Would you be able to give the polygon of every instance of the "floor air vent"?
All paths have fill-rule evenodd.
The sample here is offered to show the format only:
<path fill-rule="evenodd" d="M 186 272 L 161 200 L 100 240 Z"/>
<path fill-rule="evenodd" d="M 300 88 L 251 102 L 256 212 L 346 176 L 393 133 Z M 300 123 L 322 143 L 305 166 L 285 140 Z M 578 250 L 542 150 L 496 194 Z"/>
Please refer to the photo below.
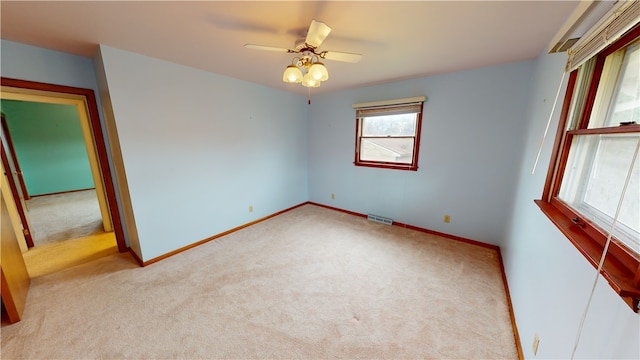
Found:
<path fill-rule="evenodd" d="M 368 220 L 384 224 L 388 225 L 392 225 L 393 221 L 392 219 L 386 218 L 381 216 L 370 214 L 368 214 L 367 217 Z"/>

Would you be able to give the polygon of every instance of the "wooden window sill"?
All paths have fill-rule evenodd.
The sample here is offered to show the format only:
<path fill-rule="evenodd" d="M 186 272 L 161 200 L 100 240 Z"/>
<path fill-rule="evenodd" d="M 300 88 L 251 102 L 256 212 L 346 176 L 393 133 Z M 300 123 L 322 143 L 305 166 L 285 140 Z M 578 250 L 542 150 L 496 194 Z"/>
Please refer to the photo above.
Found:
<path fill-rule="evenodd" d="M 540 200 L 535 200 L 535 203 L 539 206 L 542 211 L 571 242 L 584 257 L 597 269 L 604 246 L 590 236 L 578 225 L 573 223 L 569 218 L 553 205 L 547 202 Z M 634 285 L 634 279 L 639 271 L 636 266 L 635 273 L 619 261 L 613 258 L 608 256 L 605 261 L 601 273 L 618 295 L 637 313 L 640 296 L 640 289 Z"/>
<path fill-rule="evenodd" d="M 417 171 L 418 167 L 416 166 L 390 163 L 368 162 L 358 161 L 360 162 L 354 162 L 355 167 L 356 166 L 369 167 L 380 168 L 400 170 Z"/>

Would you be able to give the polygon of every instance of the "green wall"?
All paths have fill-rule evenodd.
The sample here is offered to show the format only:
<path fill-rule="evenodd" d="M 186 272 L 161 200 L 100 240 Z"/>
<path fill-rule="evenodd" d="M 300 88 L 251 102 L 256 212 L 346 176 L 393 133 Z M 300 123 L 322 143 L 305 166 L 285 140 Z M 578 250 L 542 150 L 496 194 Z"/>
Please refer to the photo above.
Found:
<path fill-rule="evenodd" d="M 13 141 L 19 163 L 23 173 L 28 193 L 32 196 L 84 189 L 94 188 L 93 180 L 78 114 L 76 107 L 71 105 L 51 104 L 22 101 L 6 100 L 1 100 L 2 111 L 5 115 L 10 134 Z"/>

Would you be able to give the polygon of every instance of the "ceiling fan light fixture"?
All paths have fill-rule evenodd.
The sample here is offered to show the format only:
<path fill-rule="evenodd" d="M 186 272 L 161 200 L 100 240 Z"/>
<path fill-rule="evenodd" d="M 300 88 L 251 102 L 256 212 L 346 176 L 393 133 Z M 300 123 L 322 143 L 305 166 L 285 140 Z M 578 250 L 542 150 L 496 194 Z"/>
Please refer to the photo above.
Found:
<path fill-rule="evenodd" d="M 320 60 L 325 59 L 355 63 L 361 60 L 362 55 L 353 53 L 338 52 L 332 51 L 320 51 L 319 48 L 331 31 L 331 28 L 323 22 L 312 20 L 306 36 L 297 40 L 294 49 L 289 49 L 277 47 L 251 44 L 245 44 L 245 48 L 296 54 L 292 61 L 291 65 L 287 66 L 283 74 L 283 82 L 288 83 L 298 83 L 308 88 L 321 86 L 321 82 L 329 79 L 328 70 Z"/>
<path fill-rule="evenodd" d="M 309 73 L 315 80 L 320 81 L 324 81 L 328 80 L 329 77 L 328 72 L 326 68 L 323 63 L 319 62 L 314 62 L 310 67 L 308 71 Z"/>
<path fill-rule="evenodd" d="M 283 81 L 286 83 L 301 83 L 303 80 L 303 75 L 301 71 L 297 66 L 293 65 L 288 65 L 283 74 Z"/>

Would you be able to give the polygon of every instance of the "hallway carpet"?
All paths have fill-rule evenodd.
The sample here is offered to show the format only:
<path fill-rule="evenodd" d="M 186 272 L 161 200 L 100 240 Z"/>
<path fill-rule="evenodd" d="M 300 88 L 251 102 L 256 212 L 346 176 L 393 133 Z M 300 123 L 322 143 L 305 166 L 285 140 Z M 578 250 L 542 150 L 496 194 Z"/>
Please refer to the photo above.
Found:
<path fill-rule="evenodd" d="M 95 190 L 87 190 L 33 197 L 26 201 L 33 239 L 36 246 L 99 234 L 104 232 L 100 210 Z"/>
<path fill-rule="evenodd" d="M 312 205 L 306 205 L 142 268 L 127 254 L 116 254 L 33 280 L 22 322 L 2 327 L 1 357 L 8 359 L 86 359 L 90 358 L 181 359 L 212 358 L 245 359 L 341 358 L 358 359 L 402 358 L 414 359 L 513 359 L 518 357 L 497 251 L 491 249 L 401 228 L 373 223 L 362 218 Z"/>

